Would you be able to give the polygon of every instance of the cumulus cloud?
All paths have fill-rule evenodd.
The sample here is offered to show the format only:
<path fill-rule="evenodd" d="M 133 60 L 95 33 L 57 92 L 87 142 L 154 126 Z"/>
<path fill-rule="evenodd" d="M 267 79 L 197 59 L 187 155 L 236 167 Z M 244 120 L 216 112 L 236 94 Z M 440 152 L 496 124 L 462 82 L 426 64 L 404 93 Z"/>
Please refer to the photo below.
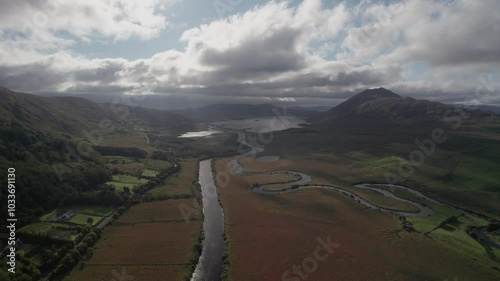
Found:
<path fill-rule="evenodd" d="M 171 1 L 149 0 L 108 0 L 96 1 L 74 0 L 25 0 L 17 1 L 1 0 L 0 21 L 0 28 L 30 34 L 41 32 L 64 32 L 84 40 L 90 40 L 96 37 L 109 37 L 115 40 L 120 40 L 135 36 L 145 39 L 151 38 L 158 35 L 160 31 L 166 27 L 167 23 L 165 16 L 160 13 Z"/>
<path fill-rule="evenodd" d="M 337 101 L 365 88 L 383 86 L 414 96 L 446 101 L 456 100 L 475 88 L 478 76 L 487 73 L 498 74 L 500 34 L 499 2 L 495 0 L 476 1 L 468 0 L 439 1 L 425 0 L 410 0 L 394 3 L 362 1 L 355 5 L 340 3 L 327 8 L 321 0 L 305 0 L 295 7 L 289 1 L 275 1 L 255 7 L 248 11 L 188 29 L 178 39 L 187 46 L 182 50 L 166 50 L 146 59 L 129 60 L 120 58 L 92 59 L 70 50 L 74 40 L 100 40 L 104 38 L 117 41 L 135 36 L 146 40 L 156 36 L 169 24 L 162 12 L 172 1 L 146 0 L 70 1 L 57 0 L 59 13 L 54 16 L 37 32 L 22 28 L 25 18 L 33 19 L 36 3 L 50 5 L 54 0 L 33 1 L 29 0 L 17 2 L 0 0 L 4 8 L 0 13 L 0 39 L 0 84 L 20 91 L 37 92 L 68 92 L 91 93 L 122 92 L 196 96 L 214 100 L 266 98 L 277 101 L 289 102 L 315 99 L 322 102 L 326 99 Z M 416 64 L 424 64 L 427 69 L 419 69 Z M 10 16 L 17 13 L 25 16 L 15 18 Z"/>

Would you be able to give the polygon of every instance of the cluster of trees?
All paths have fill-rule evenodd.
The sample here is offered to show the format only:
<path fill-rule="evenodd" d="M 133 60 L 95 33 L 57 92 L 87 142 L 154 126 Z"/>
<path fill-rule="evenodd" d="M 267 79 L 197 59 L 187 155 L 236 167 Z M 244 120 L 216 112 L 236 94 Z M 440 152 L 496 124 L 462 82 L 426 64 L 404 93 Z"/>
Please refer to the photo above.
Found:
<path fill-rule="evenodd" d="M 31 236 L 25 236 L 21 239 L 41 245 L 45 245 L 37 250 L 41 258 L 38 261 L 38 265 L 32 262 L 29 257 L 25 257 L 22 253 L 18 253 L 16 273 L 12 279 L 18 281 L 42 280 L 43 273 L 50 272 L 45 280 L 59 280 L 62 276 L 70 271 L 82 258 L 88 260 L 93 254 L 92 246 L 97 242 L 101 235 L 101 229 L 93 229 L 89 226 L 83 226 L 79 225 L 71 228 L 79 233 L 77 237 L 73 240 L 64 240 L 54 239 L 42 234 L 31 234 Z"/>
<path fill-rule="evenodd" d="M 88 232 L 79 243 L 75 243 L 75 246 L 70 249 L 61 259 L 58 266 L 49 274 L 48 279 L 51 280 L 58 276 L 62 276 L 69 272 L 72 268 L 78 264 L 81 259 L 87 260 L 91 258 L 94 252 L 92 248 L 101 236 L 101 229 L 95 229 Z"/>
<path fill-rule="evenodd" d="M 399 219 L 401 223 L 402 228 L 406 231 L 409 232 L 416 232 L 416 230 L 411 222 L 407 221 L 406 217 L 401 215 L 400 217 L 399 215 Z"/>
<path fill-rule="evenodd" d="M 12 122 L 12 124 L 0 127 L 0 169 L 5 171 L 11 167 L 16 169 L 16 202 L 18 206 L 16 215 L 21 225 L 29 224 L 47 211 L 57 208 L 61 199 L 68 196 L 80 194 L 89 191 L 96 190 L 99 185 L 109 180 L 111 175 L 105 165 L 99 158 L 98 154 L 82 156 L 81 161 L 68 162 L 68 151 L 77 146 L 69 139 L 65 139 L 61 137 L 28 130 L 16 122 Z M 61 180 L 52 165 L 63 163 L 70 169 L 66 172 Z M 2 190 L 0 194 L 0 202 L 7 202 L 6 193 Z M 0 173 L 0 182 L 7 182 L 7 173 Z M 0 208 L 3 215 L 7 213 L 7 204 L 1 204 Z"/>
<path fill-rule="evenodd" d="M 0 273 L 0 280 L 26 281 L 40 280 L 42 276 L 41 272 L 32 262 L 29 258 L 19 253 L 16 258 L 16 272 L 12 278 L 11 273 L 7 273 L 7 279 L 2 279 Z"/>
<path fill-rule="evenodd" d="M 168 152 L 156 150 L 152 152 L 151 159 L 167 161 L 172 162 L 174 156 L 173 155 L 171 152 Z"/>
<path fill-rule="evenodd" d="M 125 147 L 103 146 L 94 146 L 93 148 L 98 152 L 103 155 L 106 156 L 123 156 L 127 157 L 144 158 L 147 156 L 147 152 L 141 149 L 134 147 Z"/>
<path fill-rule="evenodd" d="M 118 194 L 111 188 L 105 186 L 101 186 L 99 190 L 82 193 L 76 193 L 65 196 L 60 200 L 59 207 L 69 207 L 75 205 L 90 205 L 113 206 L 117 206 L 123 203 L 126 198 L 125 194 Z"/>

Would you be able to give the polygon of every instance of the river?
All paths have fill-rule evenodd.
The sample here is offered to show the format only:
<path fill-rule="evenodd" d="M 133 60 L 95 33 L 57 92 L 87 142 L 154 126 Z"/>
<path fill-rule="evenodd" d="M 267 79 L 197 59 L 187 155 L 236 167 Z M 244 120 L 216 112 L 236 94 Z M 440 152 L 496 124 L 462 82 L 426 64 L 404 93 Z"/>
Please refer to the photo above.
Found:
<path fill-rule="evenodd" d="M 244 172 L 244 167 L 240 164 L 239 159 L 243 155 L 233 156 L 233 158 L 230 162 L 234 175 L 244 175 L 248 176 L 257 175 L 283 173 L 294 174 L 300 178 L 296 181 L 285 183 L 273 183 L 257 186 L 252 189 L 253 192 L 261 194 L 276 195 L 312 188 L 330 189 L 341 193 L 351 198 L 361 204 L 372 209 L 383 212 L 406 216 L 429 216 L 433 215 L 433 210 L 429 207 L 418 202 L 398 197 L 394 193 L 378 187 L 381 186 L 388 186 L 403 189 L 424 200 L 458 210 L 465 214 L 482 217 L 469 211 L 440 202 L 426 196 L 420 192 L 404 186 L 387 184 L 365 183 L 357 184 L 352 186 L 353 188 L 368 189 L 380 193 L 385 196 L 410 204 L 418 208 L 419 212 L 406 212 L 384 208 L 380 207 L 365 200 L 361 197 L 345 189 L 329 185 L 316 185 L 306 184 L 312 180 L 309 175 L 299 172 L 285 170 L 279 171 L 253 172 Z M 216 188 L 213 177 L 211 166 L 211 160 L 205 160 L 200 162 L 199 182 L 202 188 L 204 221 L 203 226 L 204 231 L 203 250 L 191 281 L 217 281 L 221 280 L 224 248 L 224 214 L 219 202 Z M 255 148 L 246 142 L 245 133 L 240 130 L 225 129 L 237 133 L 240 146 L 251 148 L 251 152 L 246 153 L 244 155 L 263 152 L 263 148 Z M 492 241 L 486 239 L 484 228 L 476 228 L 475 231 L 478 236 L 494 247 L 500 247 L 500 246 Z M 284 185 L 289 187 L 284 189 L 275 191 L 269 190 L 272 186 Z M 270 161 L 277 160 L 279 157 L 268 156 L 265 160 Z"/>
<path fill-rule="evenodd" d="M 203 249 L 197 265 L 190 281 L 217 281 L 221 280 L 224 246 L 224 215 L 218 199 L 217 190 L 213 177 L 211 165 L 211 160 L 204 160 L 199 163 L 199 182 L 201 186 L 202 195 L 204 220 L 203 224 L 204 238 L 202 244 Z"/>

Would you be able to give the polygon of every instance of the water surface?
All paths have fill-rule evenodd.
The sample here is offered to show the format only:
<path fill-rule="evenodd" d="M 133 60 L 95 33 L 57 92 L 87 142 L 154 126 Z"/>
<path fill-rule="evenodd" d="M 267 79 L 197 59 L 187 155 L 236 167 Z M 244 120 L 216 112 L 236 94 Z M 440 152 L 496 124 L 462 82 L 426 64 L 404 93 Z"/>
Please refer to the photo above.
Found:
<path fill-rule="evenodd" d="M 191 138 L 206 137 L 211 136 L 215 134 L 222 133 L 221 131 L 210 129 L 212 130 L 194 131 L 185 133 L 177 137 L 182 138 Z"/>
<path fill-rule="evenodd" d="M 199 171 L 199 181 L 202 190 L 202 194 L 204 221 L 203 220 L 204 239 L 202 243 L 202 252 L 192 277 L 190 281 L 217 281 L 221 280 L 224 246 L 224 240 L 223 236 L 224 230 L 224 215 L 218 199 L 217 189 L 214 182 L 211 165 L 211 160 L 205 160 L 200 162 Z"/>
<path fill-rule="evenodd" d="M 219 126 L 223 128 L 234 130 L 244 130 L 249 132 L 260 133 L 265 133 L 275 131 L 279 131 L 288 129 L 293 128 L 300 128 L 302 123 L 303 124 L 307 123 L 303 119 L 293 116 L 275 116 L 271 117 L 252 118 L 240 120 L 234 120 L 222 121 L 213 123 L 214 125 Z"/>

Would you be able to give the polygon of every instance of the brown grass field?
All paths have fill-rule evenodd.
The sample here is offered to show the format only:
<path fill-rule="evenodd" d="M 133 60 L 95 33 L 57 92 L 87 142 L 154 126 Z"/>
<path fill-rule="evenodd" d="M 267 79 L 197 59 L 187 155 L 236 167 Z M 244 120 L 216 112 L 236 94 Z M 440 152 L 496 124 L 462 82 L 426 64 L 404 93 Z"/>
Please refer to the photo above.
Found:
<path fill-rule="evenodd" d="M 251 177 L 232 176 L 228 185 L 220 190 L 220 197 L 225 213 L 229 260 L 230 264 L 228 268 L 229 280 L 240 281 L 282 280 L 283 273 L 293 270 L 294 265 L 299 266 L 308 258 L 313 256 L 313 252 L 318 245 L 317 238 L 326 239 L 330 234 L 332 242 L 340 244 L 326 260 L 317 262 L 317 269 L 308 275 L 308 280 L 412 281 L 455 280 L 480 280 L 489 281 L 498 280 L 499 272 L 491 269 L 491 263 L 486 264 L 462 254 L 443 244 L 442 240 L 427 238 L 419 233 L 409 233 L 402 230 L 399 220 L 395 216 L 365 208 L 346 196 L 333 191 L 316 189 L 306 190 L 280 195 L 261 195 L 250 192 L 247 187 L 253 183 Z M 324 162 L 294 161 L 288 158 L 270 163 L 251 163 L 248 170 L 272 170 L 287 169 L 304 172 L 313 176 L 315 181 L 339 184 L 343 182 L 335 179 L 335 174 L 347 168 L 335 170 L 336 166 Z M 228 159 L 223 159 L 216 162 L 217 171 L 225 171 Z M 289 278 L 298 277 L 292 273 Z"/>
<path fill-rule="evenodd" d="M 263 175 L 249 176 L 252 180 L 252 182 L 259 184 L 265 184 L 279 182 L 290 182 L 295 181 L 300 179 L 300 177 L 293 174 L 279 173 L 275 173 L 277 174 L 267 174 Z"/>
<path fill-rule="evenodd" d="M 176 200 L 155 201 L 148 203 L 132 206 L 131 209 L 122 216 L 114 224 L 129 223 L 143 223 L 155 221 L 166 221 L 183 220 L 182 214 L 177 207 L 181 204 L 192 204 L 192 199 L 180 199 Z"/>
<path fill-rule="evenodd" d="M 158 201 L 134 206 L 111 225 L 106 227 L 91 259 L 85 262 L 83 270 L 75 270 L 64 280 L 104 280 L 109 281 L 117 277 L 112 274 L 114 269 L 120 274 L 123 270 L 135 280 L 183 280 L 187 273 L 193 245 L 197 242 L 197 238 L 202 224 L 200 213 L 188 223 L 184 222 L 179 207 L 180 203 L 192 206 L 192 199 Z"/>
<path fill-rule="evenodd" d="M 187 267 L 183 265 L 149 266 L 145 266 L 141 265 L 137 266 L 127 265 L 129 266 L 114 265 L 116 266 L 94 266 L 90 269 L 87 268 L 81 271 L 75 272 L 66 280 L 104 281 L 121 280 L 141 280 L 154 281 L 177 280 L 183 280 Z"/>

